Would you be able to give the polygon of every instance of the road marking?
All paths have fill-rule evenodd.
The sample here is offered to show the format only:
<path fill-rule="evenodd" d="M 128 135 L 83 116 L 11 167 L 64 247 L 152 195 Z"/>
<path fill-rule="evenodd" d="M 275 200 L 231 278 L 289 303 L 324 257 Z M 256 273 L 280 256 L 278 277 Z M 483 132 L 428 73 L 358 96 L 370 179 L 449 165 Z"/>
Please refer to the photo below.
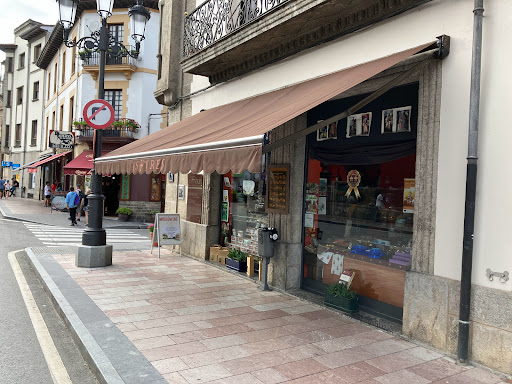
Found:
<path fill-rule="evenodd" d="M 58 384 L 65 383 L 72 383 L 72 382 L 59 354 L 42 316 L 38 308 L 29 286 L 25 278 L 15 255 L 16 251 L 8 253 L 8 257 L 30 317 L 37 337 L 54 383 Z"/>

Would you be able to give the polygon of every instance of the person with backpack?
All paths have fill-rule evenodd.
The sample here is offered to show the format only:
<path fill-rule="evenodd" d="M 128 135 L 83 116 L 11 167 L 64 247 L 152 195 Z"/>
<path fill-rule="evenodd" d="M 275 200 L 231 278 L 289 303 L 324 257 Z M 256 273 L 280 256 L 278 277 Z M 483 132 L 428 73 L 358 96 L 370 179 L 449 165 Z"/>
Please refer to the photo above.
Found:
<path fill-rule="evenodd" d="M 70 187 L 70 190 L 66 196 L 66 206 L 68 209 L 70 214 L 71 226 L 73 226 L 77 225 L 76 216 L 76 212 L 77 208 L 80 204 L 80 196 L 74 191 L 74 187 Z"/>

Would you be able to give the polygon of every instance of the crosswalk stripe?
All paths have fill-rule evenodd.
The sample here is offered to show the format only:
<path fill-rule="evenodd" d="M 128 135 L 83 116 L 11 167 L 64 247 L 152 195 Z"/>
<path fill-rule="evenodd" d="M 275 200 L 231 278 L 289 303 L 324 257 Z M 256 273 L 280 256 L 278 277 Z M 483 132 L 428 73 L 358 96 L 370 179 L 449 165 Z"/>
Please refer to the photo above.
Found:
<path fill-rule="evenodd" d="M 45 245 L 59 246 L 80 245 L 82 241 L 82 237 L 86 227 L 75 227 L 71 228 L 40 225 L 25 223 L 26 228 L 29 229 L 34 236 Z M 131 232 L 128 230 L 112 229 L 112 230 L 106 228 L 107 242 L 114 244 L 131 243 L 135 243 L 145 241 L 150 241 L 149 236 L 147 237 L 140 234 Z"/>

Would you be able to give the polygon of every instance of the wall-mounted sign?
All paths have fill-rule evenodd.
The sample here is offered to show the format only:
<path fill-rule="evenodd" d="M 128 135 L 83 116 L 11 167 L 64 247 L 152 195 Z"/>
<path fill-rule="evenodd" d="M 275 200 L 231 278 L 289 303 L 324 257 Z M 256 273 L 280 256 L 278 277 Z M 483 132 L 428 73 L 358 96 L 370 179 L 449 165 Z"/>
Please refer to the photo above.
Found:
<path fill-rule="evenodd" d="M 75 132 L 68 132 L 51 130 L 49 137 L 49 144 L 50 148 L 63 149 L 73 149 L 75 142 Z"/>
<path fill-rule="evenodd" d="M 3 166 L 1 167 L 11 167 L 13 163 L 11 162 L 6 161 L 2 161 L 1 165 Z"/>
<path fill-rule="evenodd" d="M 20 168 L 20 164 L 12 164 L 12 169 L 15 170 Z"/>
<path fill-rule="evenodd" d="M 288 163 L 283 165 L 272 165 L 268 167 L 267 188 L 267 207 L 266 211 L 275 213 L 288 214 L 289 198 L 289 189 L 290 167 Z"/>
<path fill-rule="evenodd" d="M 120 199 L 125 201 L 130 199 L 130 175 L 128 174 L 125 174 L 121 175 L 121 182 Z"/>

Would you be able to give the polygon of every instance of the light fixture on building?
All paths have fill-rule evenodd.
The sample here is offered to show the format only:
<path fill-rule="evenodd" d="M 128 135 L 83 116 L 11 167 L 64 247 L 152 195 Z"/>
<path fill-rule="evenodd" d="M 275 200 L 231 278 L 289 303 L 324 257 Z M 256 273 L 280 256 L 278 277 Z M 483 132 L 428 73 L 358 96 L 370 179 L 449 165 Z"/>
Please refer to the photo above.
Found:
<path fill-rule="evenodd" d="M 102 19 L 106 19 L 112 15 L 112 12 L 114 0 L 96 0 L 97 6 L 97 13 L 99 14 Z"/>

